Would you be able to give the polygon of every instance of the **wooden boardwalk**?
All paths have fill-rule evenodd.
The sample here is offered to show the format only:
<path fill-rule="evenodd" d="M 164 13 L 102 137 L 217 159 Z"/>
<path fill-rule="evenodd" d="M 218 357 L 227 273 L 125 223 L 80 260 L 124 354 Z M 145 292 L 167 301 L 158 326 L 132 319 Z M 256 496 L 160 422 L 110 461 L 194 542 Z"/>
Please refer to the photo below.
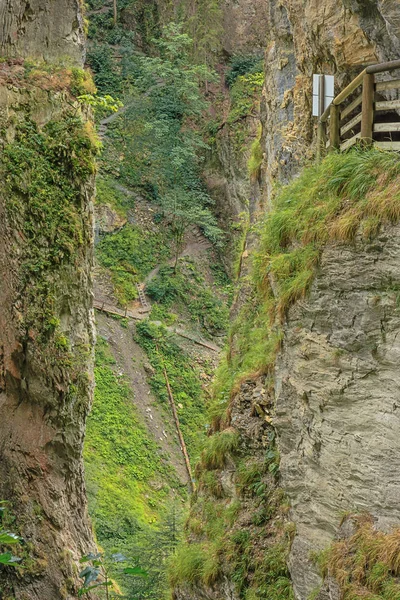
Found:
<path fill-rule="evenodd" d="M 127 309 L 121 309 L 114 305 L 94 299 L 93 305 L 95 309 L 110 315 L 139 321 L 145 319 L 151 309 L 151 308 L 146 301 L 146 308 L 142 308 L 135 312 Z M 165 327 L 168 331 L 196 344 L 211 350 L 218 354 L 222 349 L 208 341 L 196 338 L 179 329 L 170 327 Z"/>

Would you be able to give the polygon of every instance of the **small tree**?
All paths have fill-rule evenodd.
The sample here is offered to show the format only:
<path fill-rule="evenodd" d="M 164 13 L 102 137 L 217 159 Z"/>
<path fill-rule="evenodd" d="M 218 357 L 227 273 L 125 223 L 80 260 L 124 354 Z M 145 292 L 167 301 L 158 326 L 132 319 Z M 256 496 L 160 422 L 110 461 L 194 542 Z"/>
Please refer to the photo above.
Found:
<path fill-rule="evenodd" d="M 154 57 L 142 57 L 138 59 L 139 75 L 136 82 L 138 96 L 124 116 L 124 144 L 125 166 L 123 171 L 134 185 L 150 186 L 157 193 L 157 201 L 161 206 L 170 228 L 174 245 L 175 268 L 184 244 L 185 232 L 192 226 L 199 226 L 212 241 L 220 240 L 222 234 L 210 209 L 212 201 L 201 180 L 200 166 L 202 154 L 207 147 L 194 125 L 204 112 L 207 104 L 199 88 L 200 80 L 211 77 L 210 72 L 202 65 L 192 64 L 191 55 L 192 39 L 182 31 L 182 27 L 173 23 L 164 28 L 162 38 L 153 41 L 159 53 Z"/>
<path fill-rule="evenodd" d="M 79 577 L 83 580 L 83 584 L 78 593 L 79 597 L 87 594 L 93 590 L 100 588 L 104 589 L 106 600 L 117 598 L 122 596 L 119 592 L 115 583 L 111 577 L 109 568 L 102 553 L 90 553 L 80 559 L 80 563 L 86 564 L 85 568 L 79 573 Z M 138 565 L 134 566 L 126 566 L 128 559 L 120 553 L 111 555 L 110 561 L 115 564 L 121 565 L 121 570 L 123 574 L 143 577 L 147 577 L 147 572 L 142 569 Z"/>

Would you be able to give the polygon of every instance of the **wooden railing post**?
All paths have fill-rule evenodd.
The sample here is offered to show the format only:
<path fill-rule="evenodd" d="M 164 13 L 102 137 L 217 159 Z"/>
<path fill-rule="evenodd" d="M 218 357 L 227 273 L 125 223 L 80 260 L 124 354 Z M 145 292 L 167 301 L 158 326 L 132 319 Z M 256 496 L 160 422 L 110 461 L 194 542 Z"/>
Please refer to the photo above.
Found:
<path fill-rule="evenodd" d="M 336 149 L 340 148 L 340 107 L 332 103 L 330 107 L 330 150 Z"/>
<path fill-rule="evenodd" d="M 374 90 L 375 78 L 374 74 L 370 74 L 366 73 L 363 78 L 362 97 L 362 109 L 361 132 L 361 137 L 363 144 L 370 145 L 373 141 L 374 104 Z"/>
<path fill-rule="evenodd" d="M 317 130 L 317 151 L 316 155 L 317 163 L 319 164 L 326 151 L 326 123 L 319 120 Z"/>

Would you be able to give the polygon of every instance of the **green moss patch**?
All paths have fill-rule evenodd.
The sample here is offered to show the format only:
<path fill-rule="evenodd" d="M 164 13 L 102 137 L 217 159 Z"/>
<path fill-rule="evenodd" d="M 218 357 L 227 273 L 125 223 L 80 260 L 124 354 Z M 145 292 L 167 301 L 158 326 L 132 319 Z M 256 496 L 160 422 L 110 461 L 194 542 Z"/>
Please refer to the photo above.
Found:
<path fill-rule="evenodd" d="M 20 325 L 22 336 L 35 346 L 42 355 L 46 354 L 48 362 L 56 368 L 65 367 L 80 371 L 85 362 L 78 364 L 70 351 L 68 338 L 61 330 L 58 316 L 60 279 L 73 288 L 70 270 L 85 263 L 90 243 L 90 228 L 87 223 L 85 194 L 91 189 L 91 181 L 95 171 L 95 157 L 100 147 L 91 124 L 69 108 L 41 128 L 30 118 L 28 112 L 21 111 L 14 121 L 15 133 L 13 141 L 4 144 L 1 152 L 0 169 L 8 221 L 18 236 L 20 252 L 18 259 L 20 263 L 19 279 L 20 295 L 25 306 L 23 310 L 24 318 Z M 81 355 L 87 356 L 88 349 L 80 348 Z"/>
<path fill-rule="evenodd" d="M 156 396 L 165 409 L 170 411 L 167 389 L 163 371 L 165 366 L 177 409 L 182 432 L 193 465 L 199 455 L 205 432 L 206 405 L 197 367 L 186 353 L 175 343 L 173 339 L 164 328 L 145 320 L 138 323 L 136 339 L 146 353 L 152 366 L 155 370 L 155 374 L 150 378 L 150 385 Z"/>
<path fill-rule="evenodd" d="M 121 553 L 130 558 L 140 558 L 141 567 L 151 570 L 151 577 L 143 581 L 132 578 L 117 578 L 132 596 L 157 600 L 165 586 L 165 572 L 163 562 L 171 551 L 179 536 L 179 516 L 186 491 L 181 487 L 174 471 L 169 464 L 168 457 L 163 455 L 138 416 L 133 400 L 133 395 L 127 381 L 119 374 L 106 342 L 101 337 L 97 343 L 95 375 L 96 385 L 94 405 L 88 421 L 84 454 L 89 505 L 98 541 L 107 554 Z M 159 558 L 155 561 L 154 552 L 159 552 Z"/>

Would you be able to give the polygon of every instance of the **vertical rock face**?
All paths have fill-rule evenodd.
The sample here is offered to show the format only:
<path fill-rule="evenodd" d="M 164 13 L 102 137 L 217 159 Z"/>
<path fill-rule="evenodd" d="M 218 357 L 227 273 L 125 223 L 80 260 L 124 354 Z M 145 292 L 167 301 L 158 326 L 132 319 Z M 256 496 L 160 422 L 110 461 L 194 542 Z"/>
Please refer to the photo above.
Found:
<path fill-rule="evenodd" d="M 93 179 L 90 165 L 84 174 L 70 164 L 71 150 L 78 161 L 88 160 L 92 152 L 83 121 L 66 112 L 66 95 L 30 90 L 30 94 L 3 94 L 0 113 L 4 127 L 0 142 L 2 146 L 0 208 L 0 394 L 0 498 L 8 501 L 8 516 L 11 529 L 23 537 L 24 543 L 17 553 L 23 557 L 25 569 L 18 574 L 12 569 L 0 571 L 0 598 L 23 600 L 56 600 L 77 597 L 76 563 L 93 546 L 86 506 L 82 453 L 85 422 L 92 398 L 92 351 L 94 339 L 91 282 L 93 228 L 91 202 L 93 191 Z M 55 139 L 51 127 L 57 127 L 60 140 Z M 62 139 L 63 149 L 60 155 L 58 143 Z"/>
<path fill-rule="evenodd" d="M 308 301 L 291 309 L 286 326 L 284 348 L 276 369 L 276 425 L 279 435 L 282 483 L 291 500 L 291 518 L 296 522 L 297 534 L 291 549 L 290 568 L 297 597 L 305 600 L 319 581 L 310 559 L 310 551 L 320 550 L 328 545 L 337 531 L 341 515 L 348 511 L 367 511 L 377 519 L 377 527 L 385 529 L 400 523 L 399 495 L 400 491 L 400 442 L 398 434 L 400 423 L 399 401 L 400 313 L 398 306 L 398 291 L 400 283 L 400 226 L 383 231 L 371 244 L 358 240 L 353 247 L 330 247 L 324 252 L 320 268 Z"/>
<path fill-rule="evenodd" d="M 9 57 L 18 57 L 22 56 L 37 59 L 54 61 L 58 59 L 63 59 L 78 65 L 83 65 L 84 49 L 83 19 L 79 0 L 0 0 L 0 55 Z"/>
<path fill-rule="evenodd" d="M 4 600 L 61 600 L 77 598 L 77 560 L 94 546 L 87 513 L 83 473 L 82 450 L 86 416 L 90 407 L 93 386 L 92 351 L 94 339 L 91 274 L 93 233 L 92 206 L 96 141 L 89 122 L 68 90 L 69 72 L 59 70 L 52 79 L 46 79 L 46 70 L 42 83 L 24 78 L 23 58 L 53 61 L 63 59 L 78 65 L 82 63 L 82 21 L 78 1 L 18 2 L 3 0 L 0 4 L 0 45 L 2 56 L 13 57 L 3 62 L 0 83 L 0 443 L 0 499 L 8 501 L 4 525 L 23 537 L 23 543 L 15 551 L 23 560 L 24 570 L 4 568 L 0 572 L 0 597 Z"/>
<path fill-rule="evenodd" d="M 394 227 L 369 246 L 359 242 L 352 248 L 329 248 L 324 254 L 318 278 L 307 303 L 291 310 L 282 357 L 277 368 L 277 427 L 281 452 L 282 483 L 292 502 L 292 519 L 296 522 L 298 534 L 292 547 L 290 566 L 297 598 L 305 600 L 319 581 L 315 568 L 309 560 L 309 552 L 326 546 L 337 531 L 341 511 L 368 510 L 375 516 L 382 527 L 399 522 L 400 514 L 397 504 L 399 480 L 396 475 L 400 458 L 400 449 L 396 432 L 398 428 L 397 399 L 398 332 L 400 323 L 394 291 L 398 282 L 399 229 Z M 267 191 L 270 195 L 275 180 L 289 182 L 306 158 L 313 159 L 314 120 L 311 116 L 311 74 L 320 72 L 334 74 L 339 90 L 369 63 L 399 59 L 400 15 L 398 1 L 324 0 L 268 0 L 269 22 L 266 56 L 266 81 L 262 106 L 263 141 Z"/>
<path fill-rule="evenodd" d="M 265 38 L 268 26 L 268 3 L 264 0 L 224 0 L 221 4 L 223 19 L 223 50 L 229 55 L 236 54 L 263 53 L 265 46 Z"/>

